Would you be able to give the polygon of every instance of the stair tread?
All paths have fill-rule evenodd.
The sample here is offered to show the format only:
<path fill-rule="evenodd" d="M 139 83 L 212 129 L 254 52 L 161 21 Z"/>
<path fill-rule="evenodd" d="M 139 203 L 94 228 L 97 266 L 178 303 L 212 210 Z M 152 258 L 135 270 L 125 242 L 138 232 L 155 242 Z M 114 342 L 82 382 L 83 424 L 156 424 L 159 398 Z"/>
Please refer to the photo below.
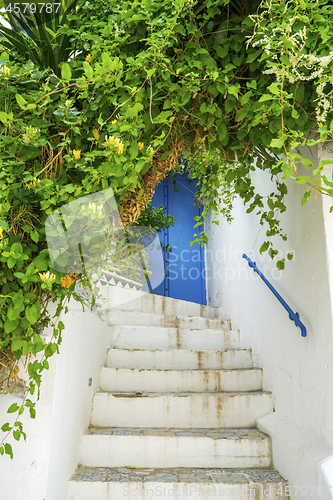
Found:
<path fill-rule="evenodd" d="M 217 483 L 247 484 L 260 483 L 274 483 L 287 482 L 274 468 L 246 468 L 242 469 L 234 468 L 230 469 L 226 468 L 193 468 L 186 467 L 164 468 L 143 468 L 121 467 L 87 467 L 79 466 L 70 480 L 75 481 L 108 482 L 136 482 L 140 481 L 145 482 L 162 482 L 197 483 L 208 483 L 212 484 Z"/>
<path fill-rule="evenodd" d="M 162 349 L 154 348 L 150 349 L 144 348 L 129 348 L 113 347 L 109 347 L 108 352 L 112 351 L 141 352 L 145 351 L 154 352 L 175 352 L 180 353 L 184 352 L 186 353 L 190 352 L 201 353 L 199 352 L 206 353 L 224 353 L 228 350 L 228 353 L 235 352 L 248 352 L 252 353 L 251 349 L 236 348 L 234 347 L 230 349 L 221 350 L 209 349 L 196 349 L 176 348 L 178 349 L 170 348 L 171 349 L 161 348 Z M 217 331 L 220 333 L 222 330 Z M 232 332 L 231 329 L 228 333 Z"/>
<path fill-rule="evenodd" d="M 123 368 L 108 366 L 104 366 L 103 369 L 114 370 L 126 370 L 142 372 L 146 371 L 151 372 L 209 372 L 234 372 L 257 371 L 263 371 L 262 368 L 255 367 L 243 368 L 238 368 L 222 369 L 217 368 L 209 369 L 196 368 L 184 369 L 179 369 L 173 368 L 169 369 L 141 368 Z"/>
<path fill-rule="evenodd" d="M 238 428 L 234 429 L 228 428 L 223 428 L 219 429 L 213 428 L 209 429 L 209 428 L 196 429 L 190 428 L 157 428 L 143 427 L 139 428 L 123 427 L 92 427 L 84 434 L 89 435 L 105 435 L 109 436 L 113 435 L 122 436 L 157 436 L 180 437 L 184 436 L 195 437 L 207 437 L 215 439 L 231 439 L 235 440 L 246 439 L 256 439 L 260 440 L 265 439 L 270 439 L 270 437 L 256 428 Z"/>
<path fill-rule="evenodd" d="M 123 328 L 140 329 L 141 330 L 152 329 L 155 331 L 162 330 L 160 331 L 165 331 L 165 329 L 170 330 L 184 332 L 199 332 L 204 333 L 208 332 L 217 334 L 222 332 L 230 334 L 233 333 L 238 333 L 238 330 L 235 329 L 219 327 L 217 324 L 215 328 L 208 327 L 209 325 L 204 328 L 200 328 L 192 325 L 179 327 L 175 326 L 164 326 L 158 325 L 160 326 L 148 325 L 134 325 L 123 323 L 120 325 L 116 324 L 111 326 L 114 328 L 120 327 Z M 185 318 L 184 317 L 170 317 L 171 318 L 175 318 L 180 320 Z M 191 317 L 185 317 L 188 319 L 194 320 L 199 318 Z M 220 321 L 218 320 L 208 320 L 211 321 Z M 199 319 L 205 319 L 204 317 Z M 149 315 L 152 316 L 152 314 Z"/>
<path fill-rule="evenodd" d="M 137 396 L 140 397 L 145 396 L 149 397 L 172 396 L 180 397 L 193 396 L 199 397 L 206 396 L 213 396 L 218 397 L 222 395 L 233 397 L 232 396 L 262 395 L 260 394 L 271 395 L 271 392 L 267 391 L 259 390 L 257 391 L 234 391 L 230 392 L 226 391 L 216 392 L 177 392 L 173 393 L 155 392 L 131 392 L 109 391 L 99 391 L 94 394 L 97 395 L 103 394 L 116 396 L 133 397 Z"/>

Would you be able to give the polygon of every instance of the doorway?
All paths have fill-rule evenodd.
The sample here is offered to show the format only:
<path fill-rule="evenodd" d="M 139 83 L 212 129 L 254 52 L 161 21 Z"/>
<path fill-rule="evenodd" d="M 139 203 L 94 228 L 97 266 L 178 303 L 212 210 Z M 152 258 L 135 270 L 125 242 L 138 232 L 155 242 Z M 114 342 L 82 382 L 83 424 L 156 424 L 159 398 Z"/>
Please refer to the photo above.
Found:
<path fill-rule="evenodd" d="M 159 234 L 163 246 L 169 245 L 172 249 L 171 253 L 164 251 L 165 279 L 154 291 L 156 294 L 206 305 L 206 294 L 205 271 L 204 248 L 197 243 L 192 246 L 188 245 L 194 238 L 194 217 L 201 215 L 201 208 L 194 204 L 194 198 L 196 191 L 196 180 L 189 179 L 188 174 L 177 174 L 172 178 L 167 178 L 157 186 L 152 201 L 152 207 L 163 206 L 167 213 L 176 217 L 174 225 Z M 173 182 L 178 190 L 173 190 Z"/>

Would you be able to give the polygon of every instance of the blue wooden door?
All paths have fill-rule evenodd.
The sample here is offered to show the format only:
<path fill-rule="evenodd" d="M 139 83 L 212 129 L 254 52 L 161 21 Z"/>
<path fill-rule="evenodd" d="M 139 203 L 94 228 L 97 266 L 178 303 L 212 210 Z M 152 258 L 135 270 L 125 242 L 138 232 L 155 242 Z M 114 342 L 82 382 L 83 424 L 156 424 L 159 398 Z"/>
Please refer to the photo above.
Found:
<path fill-rule="evenodd" d="M 200 215 L 200 208 L 194 205 L 194 197 L 196 190 L 196 181 L 188 179 L 187 174 L 177 174 L 175 179 L 179 192 L 175 192 L 172 187 L 172 180 L 168 178 L 157 186 L 152 202 L 152 206 L 163 206 L 167 213 L 176 217 L 174 226 L 159 234 L 162 244 L 172 246 L 172 253 L 164 252 L 165 274 L 164 282 L 154 289 L 156 294 L 189 301 L 206 305 L 205 267 L 204 250 L 198 243 L 192 246 L 188 245 L 194 238 L 194 217 Z"/>

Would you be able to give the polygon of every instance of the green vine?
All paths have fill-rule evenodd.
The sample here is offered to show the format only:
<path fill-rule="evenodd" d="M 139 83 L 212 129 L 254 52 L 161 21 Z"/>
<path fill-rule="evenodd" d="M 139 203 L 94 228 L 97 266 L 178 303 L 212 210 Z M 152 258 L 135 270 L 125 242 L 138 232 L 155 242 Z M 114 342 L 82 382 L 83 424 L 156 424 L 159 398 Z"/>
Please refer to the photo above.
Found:
<path fill-rule="evenodd" d="M 256 211 L 267 234 L 259 251 L 268 251 L 272 259 L 278 256 L 271 239 L 277 235 L 287 238 L 280 224 L 280 216 L 285 210 L 286 178 L 307 186 L 301 203 L 305 203 L 313 191 L 333 196 L 333 180 L 324 160 L 317 169 L 297 151 L 301 145 L 311 146 L 331 140 L 333 132 L 332 98 L 333 26 L 332 6 L 328 0 L 257 1 L 199 0 L 176 0 L 169 2 L 154 0 L 76 2 L 75 6 L 63 0 L 61 16 L 42 23 L 26 15 L 25 22 L 13 12 L 7 12 L 7 20 L 22 27 L 25 32 L 0 29 L 0 148 L 0 363 L 10 369 L 13 377 L 17 376 L 17 361 L 27 359 L 30 387 L 21 407 L 13 404 L 8 413 L 18 413 L 15 423 L 2 425 L 5 435 L 0 444 L 0 453 L 13 456 L 13 451 L 6 439 L 11 431 L 17 441 L 25 435 L 19 416 L 27 409 L 35 417 L 35 405 L 30 396 L 38 399 L 42 371 L 48 368 L 48 358 L 59 350 L 63 325 L 59 318 L 61 311 L 66 311 L 65 301 L 75 294 L 76 282 L 89 286 L 86 275 L 70 269 L 62 273 L 52 267 L 45 231 L 46 218 L 59 208 L 83 197 L 112 188 L 122 218 L 127 209 L 148 194 L 146 175 L 157 176 L 156 162 L 169 162 L 174 150 L 182 151 L 190 174 L 198 180 L 197 202 L 203 205 L 203 217 L 196 220 L 195 241 L 205 244 L 208 239 L 202 228 L 203 219 L 211 209 L 231 220 L 233 199 L 237 196 L 243 200 L 249 212 Z M 268 198 L 256 191 L 251 175 L 256 169 L 263 170 L 276 185 Z M 171 224 L 148 208 L 137 222 Z M 53 326 L 53 340 L 45 345 L 40 334 L 48 326 Z M 49 311 L 52 301 L 58 304 L 55 316 L 51 319 Z M 286 262 L 281 258 L 276 264 L 281 270 Z"/>

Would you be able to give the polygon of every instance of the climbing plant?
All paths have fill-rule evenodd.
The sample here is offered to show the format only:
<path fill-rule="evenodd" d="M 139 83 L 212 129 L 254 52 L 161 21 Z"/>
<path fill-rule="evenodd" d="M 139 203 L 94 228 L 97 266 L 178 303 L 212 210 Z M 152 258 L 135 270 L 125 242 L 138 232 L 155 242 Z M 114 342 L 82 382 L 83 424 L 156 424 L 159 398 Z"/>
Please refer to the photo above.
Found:
<path fill-rule="evenodd" d="M 97 0 L 90 2 L 80 1 L 70 9 L 71 2 L 64 2 L 62 22 L 53 17 L 39 24 L 38 17 L 25 18 L 25 34 L 20 28 L 21 16 L 7 9 L 7 19 L 15 24 L 15 34 L 0 28 L 2 51 L 0 58 L 0 327 L 0 362 L 8 367 L 13 377 L 17 376 L 17 361 L 27 359 L 30 386 L 21 407 L 13 404 L 8 413 L 17 413 L 16 422 L 2 426 L 5 436 L 0 445 L 0 454 L 12 455 L 12 449 L 6 438 L 11 431 L 17 440 L 25 434 L 19 417 L 27 409 L 34 418 L 42 371 L 48 368 L 48 357 L 58 351 L 64 325 L 58 318 L 71 295 L 80 300 L 75 293 L 75 283 L 89 284 L 86 276 L 71 269 L 61 272 L 53 268 L 46 242 L 45 221 L 55 210 L 77 199 L 112 188 L 124 226 L 153 217 L 149 210 L 143 213 L 159 181 L 178 167 L 178 159 L 182 156 L 191 175 L 198 179 L 197 201 L 204 204 L 203 217 L 211 209 L 223 212 L 230 220 L 233 198 L 240 195 L 250 212 L 256 210 L 268 236 L 260 248 L 274 258 L 278 252 L 271 242 L 275 234 L 287 239 L 280 224 L 280 214 L 285 211 L 286 179 L 290 177 L 305 186 L 303 205 L 313 191 L 333 196 L 333 179 L 325 171 L 325 161 L 317 169 L 296 150 L 301 144 L 311 146 L 332 138 L 332 75 L 333 47 L 332 6 L 328 0 L 258 1 L 198 0 L 175 0 L 169 3 L 158 0 Z M 266 199 L 256 190 L 251 177 L 256 168 L 275 180 L 275 189 Z M 40 334 L 46 326 L 53 326 L 53 340 L 45 345 Z M 208 241 L 199 218 L 195 239 L 203 244 Z M 54 300 L 58 305 L 55 317 L 50 317 L 50 304 Z M 300 173 L 301 165 L 309 171 L 308 176 Z M 277 267 L 284 268 L 284 260 L 278 260 Z M 306 138 L 311 130 L 315 134 L 313 139 Z"/>

